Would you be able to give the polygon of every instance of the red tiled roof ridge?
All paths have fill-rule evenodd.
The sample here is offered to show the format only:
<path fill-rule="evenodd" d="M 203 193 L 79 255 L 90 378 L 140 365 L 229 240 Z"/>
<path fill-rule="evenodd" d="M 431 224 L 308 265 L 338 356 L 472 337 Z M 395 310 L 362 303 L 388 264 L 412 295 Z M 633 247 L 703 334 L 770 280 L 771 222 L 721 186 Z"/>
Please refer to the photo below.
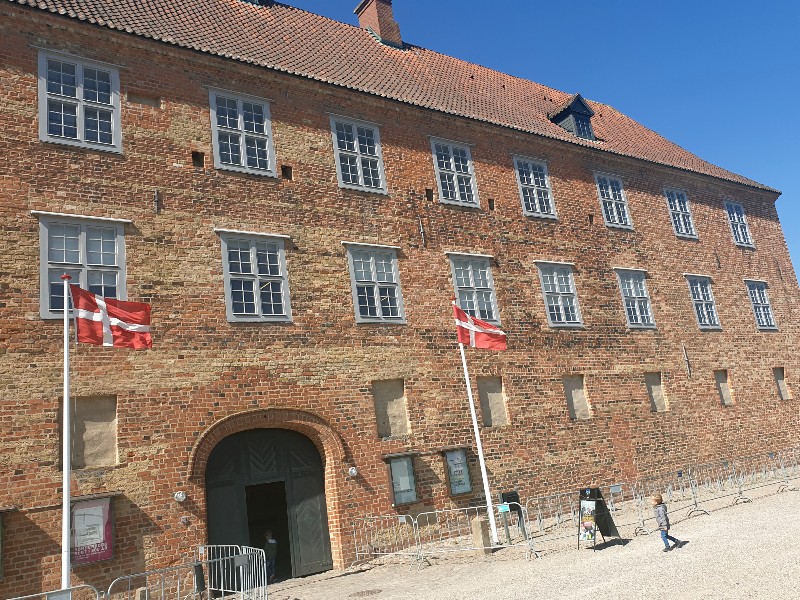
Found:
<path fill-rule="evenodd" d="M 12 3 L 42 10 L 181 47 L 235 60 L 445 113 L 708 176 L 779 194 L 779 191 L 705 161 L 608 105 L 584 98 L 598 114 L 591 120 L 599 141 L 585 140 L 572 135 L 548 120 L 547 101 L 557 106 L 568 98 L 576 96 L 533 81 L 407 43 L 402 49 L 379 42 L 370 31 L 279 2 L 258 5 L 240 0 L 186 0 L 177 6 L 172 0 L 6 0 Z M 444 77 L 450 78 L 449 85 L 441 85 Z"/>

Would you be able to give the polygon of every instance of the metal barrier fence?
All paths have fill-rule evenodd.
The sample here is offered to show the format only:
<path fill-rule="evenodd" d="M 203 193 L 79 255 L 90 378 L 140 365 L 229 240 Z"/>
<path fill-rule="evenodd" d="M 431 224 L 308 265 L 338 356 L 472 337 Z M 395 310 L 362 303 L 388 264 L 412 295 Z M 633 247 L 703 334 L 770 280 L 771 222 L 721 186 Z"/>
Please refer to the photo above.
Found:
<path fill-rule="evenodd" d="M 105 600 L 200 600 L 233 594 L 239 600 L 267 600 L 267 585 L 266 562 L 263 549 L 234 546 L 200 546 L 197 562 L 120 577 L 110 583 Z"/>
<path fill-rule="evenodd" d="M 482 535 L 483 521 L 488 520 L 487 506 L 481 506 L 421 512 L 414 518 L 410 515 L 378 516 L 365 517 L 354 520 L 353 527 L 356 555 L 355 563 L 381 557 L 400 557 L 421 563 L 434 554 L 521 547 L 525 549 L 526 559 L 535 554 L 532 540 L 529 534 L 527 508 L 517 503 L 502 503 L 494 506 L 495 520 L 499 527 L 499 543 L 484 542 Z"/>
<path fill-rule="evenodd" d="M 90 585 L 80 585 L 64 590 L 56 590 L 23 596 L 12 599 L 14 600 L 100 600 L 102 594 L 97 589 Z"/>
<path fill-rule="evenodd" d="M 533 498 L 507 512 L 496 513 L 503 543 L 478 545 L 478 537 L 473 535 L 472 520 L 486 516 L 486 506 L 422 512 L 415 519 L 409 515 L 379 516 L 356 519 L 352 525 L 356 544 L 356 562 L 382 557 L 394 556 L 420 562 L 433 554 L 508 547 L 525 547 L 527 558 L 545 548 L 572 546 L 577 535 L 579 516 L 576 490 L 568 492 Z M 653 494 L 661 494 L 676 522 L 684 519 L 743 502 L 749 502 L 757 496 L 795 490 L 794 482 L 800 479 L 800 446 L 778 452 L 754 455 L 690 466 L 633 482 L 601 486 L 602 494 L 615 525 L 622 538 L 651 533 L 656 528 L 650 498 Z"/>
<path fill-rule="evenodd" d="M 208 578 L 208 587 L 210 591 L 219 593 L 223 595 L 239 593 L 242 600 L 266 600 L 268 578 L 265 553 L 263 549 L 245 546 L 225 545 L 206 545 L 198 547 L 198 560 L 210 563 Z"/>

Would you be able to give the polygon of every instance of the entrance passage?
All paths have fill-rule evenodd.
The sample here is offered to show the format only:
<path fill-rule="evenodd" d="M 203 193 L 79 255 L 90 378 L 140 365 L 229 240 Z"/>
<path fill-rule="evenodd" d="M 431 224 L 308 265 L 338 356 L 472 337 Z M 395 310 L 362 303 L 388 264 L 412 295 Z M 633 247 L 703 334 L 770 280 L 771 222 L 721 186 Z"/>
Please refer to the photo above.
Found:
<path fill-rule="evenodd" d="M 208 542 L 213 545 L 246 545 L 262 548 L 265 542 L 264 533 L 269 529 L 278 543 L 276 571 L 279 578 L 302 576 L 332 569 L 332 561 L 324 489 L 324 471 L 321 456 L 310 439 L 294 431 L 279 429 L 253 429 L 229 436 L 216 446 L 209 457 L 206 473 L 206 486 L 208 517 Z"/>

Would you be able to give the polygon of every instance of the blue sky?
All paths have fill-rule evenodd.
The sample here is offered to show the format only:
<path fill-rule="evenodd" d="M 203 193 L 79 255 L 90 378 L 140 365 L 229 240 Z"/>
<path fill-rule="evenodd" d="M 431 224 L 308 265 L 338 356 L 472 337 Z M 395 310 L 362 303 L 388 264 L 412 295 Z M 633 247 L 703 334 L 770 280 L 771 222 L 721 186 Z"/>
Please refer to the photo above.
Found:
<path fill-rule="evenodd" d="M 405 41 L 569 92 L 578 92 L 590 99 L 606 103 L 708 161 L 784 192 L 776 204 L 795 269 L 800 265 L 800 143 L 794 137 L 800 135 L 800 48 L 796 28 L 800 20 L 800 2 L 780 0 L 755 4 L 741 0 L 676 0 L 653 2 L 571 0 L 566 3 L 523 0 L 393 0 L 394 12 Z M 281 0 L 285 3 L 355 25 L 357 0 Z"/>

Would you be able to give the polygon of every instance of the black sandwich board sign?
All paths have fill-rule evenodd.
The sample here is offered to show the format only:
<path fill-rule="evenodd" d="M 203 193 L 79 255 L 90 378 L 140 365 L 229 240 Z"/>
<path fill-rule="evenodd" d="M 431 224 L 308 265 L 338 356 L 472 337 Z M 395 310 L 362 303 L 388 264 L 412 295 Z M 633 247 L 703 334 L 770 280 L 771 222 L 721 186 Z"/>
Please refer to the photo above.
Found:
<path fill-rule="evenodd" d="M 579 513 L 578 549 L 582 542 L 592 543 L 593 549 L 596 545 L 596 540 L 598 533 L 606 542 L 606 536 L 620 537 L 619 533 L 599 488 L 584 488 L 579 491 Z"/>

